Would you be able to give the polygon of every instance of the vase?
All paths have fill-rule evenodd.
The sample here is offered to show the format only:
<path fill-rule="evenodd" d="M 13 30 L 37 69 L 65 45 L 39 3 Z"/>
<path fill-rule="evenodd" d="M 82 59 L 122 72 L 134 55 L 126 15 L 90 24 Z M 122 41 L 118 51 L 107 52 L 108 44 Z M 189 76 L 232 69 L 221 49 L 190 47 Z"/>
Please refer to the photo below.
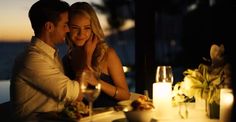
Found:
<path fill-rule="evenodd" d="M 211 102 L 213 103 L 207 103 L 207 116 L 211 119 L 219 119 L 219 115 L 220 105 L 215 102 Z"/>

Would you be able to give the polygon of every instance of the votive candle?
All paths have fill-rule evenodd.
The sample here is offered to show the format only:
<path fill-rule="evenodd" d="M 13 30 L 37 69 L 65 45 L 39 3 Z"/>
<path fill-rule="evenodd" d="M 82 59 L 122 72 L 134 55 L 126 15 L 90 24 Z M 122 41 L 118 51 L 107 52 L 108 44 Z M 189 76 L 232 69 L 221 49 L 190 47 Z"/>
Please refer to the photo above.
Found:
<path fill-rule="evenodd" d="M 224 88 L 220 90 L 220 122 L 230 122 L 231 118 L 231 115 L 234 101 L 234 97 L 232 91 L 232 89 Z"/>
<path fill-rule="evenodd" d="M 155 108 L 156 114 L 157 117 L 160 118 L 166 118 L 170 116 L 171 105 L 172 89 L 172 83 L 168 82 L 156 82 L 158 83 L 153 83 L 153 103 Z"/>

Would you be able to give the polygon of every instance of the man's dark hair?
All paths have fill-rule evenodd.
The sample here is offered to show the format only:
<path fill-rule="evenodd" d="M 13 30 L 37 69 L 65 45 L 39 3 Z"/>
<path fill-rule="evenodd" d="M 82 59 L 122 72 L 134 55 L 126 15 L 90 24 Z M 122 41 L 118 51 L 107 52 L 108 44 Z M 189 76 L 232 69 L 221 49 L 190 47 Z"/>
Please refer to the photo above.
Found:
<path fill-rule="evenodd" d="M 58 0 L 40 0 L 33 4 L 29 11 L 28 15 L 31 22 L 31 25 L 34 31 L 35 35 L 41 34 L 42 27 L 43 27 L 45 23 L 49 21 L 56 25 L 59 20 L 60 22 L 60 14 L 65 12 L 68 11 L 69 8 L 69 4 L 64 1 Z"/>

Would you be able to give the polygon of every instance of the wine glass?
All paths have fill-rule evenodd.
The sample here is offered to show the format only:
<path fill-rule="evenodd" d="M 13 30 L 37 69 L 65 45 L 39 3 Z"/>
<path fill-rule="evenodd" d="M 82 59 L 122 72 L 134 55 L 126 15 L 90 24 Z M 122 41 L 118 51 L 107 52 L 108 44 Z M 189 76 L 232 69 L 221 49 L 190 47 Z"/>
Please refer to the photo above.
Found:
<path fill-rule="evenodd" d="M 159 66 L 157 67 L 156 76 L 156 82 L 164 82 L 171 83 L 172 84 L 174 79 L 173 78 L 172 67 L 170 66 Z"/>
<path fill-rule="evenodd" d="M 93 103 L 99 95 L 101 90 L 101 85 L 100 83 L 94 84 L 96 85 L 92 84 L 92 79 L 93 75 L 92 77 L 93 73 L 91 72 L 82 72 L 81 79 L 80 87 L 84 97 L 89 103 L 89 114 L 90 122 L 92 122 L 92 115 Z"/>

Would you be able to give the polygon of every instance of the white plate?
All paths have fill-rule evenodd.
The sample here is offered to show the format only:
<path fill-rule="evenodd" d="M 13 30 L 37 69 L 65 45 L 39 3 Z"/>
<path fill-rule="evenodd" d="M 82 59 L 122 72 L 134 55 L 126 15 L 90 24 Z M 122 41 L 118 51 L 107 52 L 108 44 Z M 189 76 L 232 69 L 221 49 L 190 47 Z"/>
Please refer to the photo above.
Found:
<path fill-rule="evenodd" d="M 116 104 L 123 106 L 130 106 L 132 102 L 131 100 L 122 100 L 124 101 L 120 101 Z"/>

